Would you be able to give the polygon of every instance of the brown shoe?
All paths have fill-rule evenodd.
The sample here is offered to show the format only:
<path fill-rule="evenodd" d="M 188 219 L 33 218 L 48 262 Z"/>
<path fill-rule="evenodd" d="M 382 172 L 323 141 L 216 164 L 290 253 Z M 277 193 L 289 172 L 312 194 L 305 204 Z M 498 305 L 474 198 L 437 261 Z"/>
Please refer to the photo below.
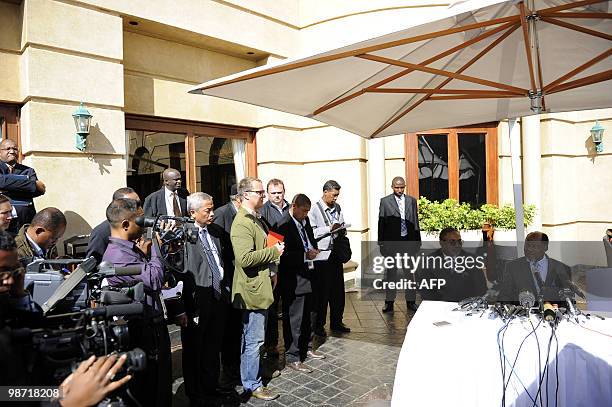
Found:
<path fill-rule="evenodd" d="M 263 386 L 260 386 L 260 387 L 253 391 L 252 394 L 253 397 L 266 401 L 270 401 L 275 399 L 279 397 L 279 394 Z"/>
<path fill-rule="evenodd" d="M 308 373 L 312 373 L 313 371 L 314 370 L 301 362 L 288 362 L 286 366 L 294 370 L 301 372 Z"/>
<path fill-rule="evenodd" d="M 307 357 L 309 357 L 313 359 L 325 359 L 326 357 L 324 354 L 315 350 L 308 350 L 307 353 Z"/>

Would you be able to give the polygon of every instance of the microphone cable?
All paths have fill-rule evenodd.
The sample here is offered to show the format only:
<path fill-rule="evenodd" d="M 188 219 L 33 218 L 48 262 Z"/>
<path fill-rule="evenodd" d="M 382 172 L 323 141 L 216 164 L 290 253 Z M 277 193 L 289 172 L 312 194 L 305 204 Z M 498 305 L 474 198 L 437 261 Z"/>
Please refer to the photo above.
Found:
<path fill-rule="evenodd" d="M 537 348 L 538 352 L 538 372 L 542 372 L 541 363 L 541 355 L 539 341 L 536 330 L 536 328 L 533 324 L 530 318 L 529 320 L 530 324 L 531 324 L 534 335 L 536 339 Z M 536 399 L 535 397 L 534 403 L 532 407 L 535 407 L 537 402 L 538 395 L 536 393 Z M 540 318 L 540 322 L 538 324 L 538 328 L 543 319 L 544 318 Z M 542 407 L 542 402 L 540 398 L 540 407 Z"/>
<path fill-rule="evenodd" d="M 511 367 L 510 373 L 508 376 L 508 381 L 505 383 L 503 391 L 505 396 L 506 391 L 511 379 L 513 373 L 514 373 L 525 392 L 533 403 L 534 399 L 526 387 L 514 371 L 517 362 L 519 357 L 519 355 L 523 345 L 530 336 L 535 333 L 535 330 L 541 325 L 542 320 L 540 320 L 533 330 L 527 334 L 527 335 L 522 341 L 518 348 L 517 353 Z M 507 361 L 507 359 L 504 352 L 504 357 Z M 502 344 L 502 349 L 504 349 L 503 346 L 503 341 Z M 510 362 L 508 359 L 508 363 Z"/>
<path fill-rule="evenodd" d="M 504 325 L 498 330 L 497 337 L 498 352 L 500 363 L 502 378 L 502 407 L 505 407 L 505 391 L 504 387 L 505 383 L 505 362 L 503 354 L 503 350 L 502 345 L 500 341 L 500 335 L 504 330 L 504 335 L 508 327 L 510 322 L 510 320 L 504 322 Z"/>
<path fill-rule="evenodd" d="M 540 371 L 540 378 L 538 387 L 538 391 L 536 395 L 536 401 L 537 401 L 539 395 L 540 401 L 540 406 L 542 407 L 542 386 L 544 378 L 544 377 L 548 377 L 547 373 L 548 369 L 548 364 L 550 355 L 550 351 L 554 332 L 551 332 L 551 334 L 548 342 L 546 362 L 545 363 L 544 371 Z M 535 403 L 531 407 L 535 407 L 536 403 L 534 402 Z M 548 398 L 546 401 L 548 406 Z M 548 387 L 548 382 L 547 385 Z"/>

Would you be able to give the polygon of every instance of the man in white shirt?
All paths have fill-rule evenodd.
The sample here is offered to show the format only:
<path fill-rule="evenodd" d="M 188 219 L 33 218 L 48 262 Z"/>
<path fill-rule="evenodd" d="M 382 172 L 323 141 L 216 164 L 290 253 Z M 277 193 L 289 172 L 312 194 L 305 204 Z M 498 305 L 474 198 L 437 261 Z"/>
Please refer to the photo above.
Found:
<path fill-rule="evenodd" d="M 313 332 L 319 336 L 326 336 L 325 328 L 328 303 L 330 310 L 330 327 L 332 331 L 343 333 L 350 333 L 350 328 L 343 324 L 343 317 L 345 302 L 343 267 L 343 263 L 331 255 L 327 260 L 315 261 L 315 272 L 312 279 L 313 289 L 313 314 L 312 318 Z M 328 180 L 323 187 L 323 195 L 320 201 L 315 204 L 308 215 L 316 240 L 325 235 L 330 236 L 321 238 L 318 242 L 319 250 L 332 250 L 334 243 L 334 239 L 338 234 L 328 235 L 344 225 L 344 220 L 340 206 L 336 202 L 340 193 L 341 186 L 334 180 Z"/>
<path fill-rule="evenodd" d="M 166 215 L 179 217 L 184 216 L 188 216 L 186 199 L 183 188 L 181 190 L 182 181 L 180 172 L 176 169 L 168 168 L 163 171 L 162 175 L 163 185 L 161 189 L 148 195 L 145 199 L 143 208 L 145 216 L 154 217 L 160 215 Z"/>

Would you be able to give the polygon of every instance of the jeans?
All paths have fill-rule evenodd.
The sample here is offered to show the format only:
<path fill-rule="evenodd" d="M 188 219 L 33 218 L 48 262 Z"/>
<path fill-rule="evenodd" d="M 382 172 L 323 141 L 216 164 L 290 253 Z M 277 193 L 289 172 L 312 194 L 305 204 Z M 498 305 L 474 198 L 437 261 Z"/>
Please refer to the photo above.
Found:
<path fill-rule="evenodd" d="M 242 337 L 240 371 L 242 384 L 245 391 L 253 391 L 262 386 L 262 380 L 259 373 L 260 361 L 260 348 L 264 342 L 267 310 L 243 310 L 242 317 L 243 334 Z"/>

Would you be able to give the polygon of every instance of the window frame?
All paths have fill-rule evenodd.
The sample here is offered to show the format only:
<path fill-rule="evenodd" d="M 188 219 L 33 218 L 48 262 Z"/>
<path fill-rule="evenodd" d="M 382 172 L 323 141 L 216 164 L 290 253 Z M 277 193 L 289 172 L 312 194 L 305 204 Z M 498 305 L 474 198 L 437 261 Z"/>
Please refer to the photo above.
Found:
<path fill-rule="evenodd" d="M 459 149 L 458 134 L 485 134 L 486 194 L 486 203 L 497 205 L 499 200 L 498 181 L 499 168 L 498 155 L 498 122 L 492 122 L 483 124 L 453 128 L 431 130 L 405 134 L 404 140 L 405 144 L 405 173 L 407 185 L 407 193 L 412 196 L 419 197 L 418 161 L 418 136 L 447 135 L 447 142 L 449 161 L 448 166 L 449 180 L 449 198 L 459 201 Z"/>
<path fill-rule="evenodd" d="M 246 140 L 246 176 L 257 177 L 256 129 L 246 127 L 221 125 L 194 121 L 130 114 L 125 114 L 125 130 L 152 131 L 185 135 L 186 186 L 188 190 L 195 191 L 197 182 L 196 167 L 195 140 L 197 135 L 204 135 L 217 138 L 238 139 L 242 139 Z"/>

